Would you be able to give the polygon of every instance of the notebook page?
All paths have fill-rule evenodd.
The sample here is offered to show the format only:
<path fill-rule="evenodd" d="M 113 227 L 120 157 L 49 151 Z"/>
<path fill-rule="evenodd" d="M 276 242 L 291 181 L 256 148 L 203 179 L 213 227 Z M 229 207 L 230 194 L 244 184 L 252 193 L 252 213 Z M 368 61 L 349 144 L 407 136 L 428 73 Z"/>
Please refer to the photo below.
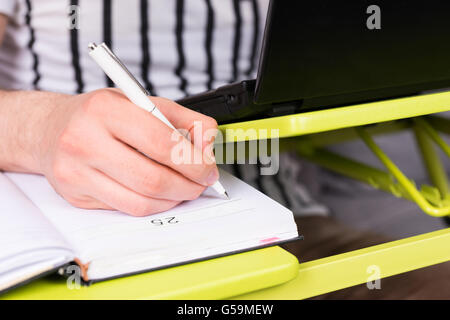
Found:
<path fill-rule="evenodd" d="M 0 264 L 2 259 L 13 254 L 32 250 L 38 248 L 48 248 L 52 247 L 68 249 L 68 245 L 60 233 L 51 224 L 35 205 L 25 196 L 23 192 L 14 185 L 4 174 L 0 173 Z"/>
<path fill-rule="evenodd" d="M 26 266 L 31 270 L 35 264 L 46 265 L 50 268 L 55 267 L 51 261 L 62 261 L 69 262 L 73 256 L 71 249 L 60 233 L 57 231 L 40 211 L 4 174 L 0 173 L 0 287 L 4 288 L 3 284 L 17 281 L 11 272 L 19 273 Z M 25 272 L 21 276 L 25 278 L 29 275 Z"/>
<path fill-rule="evenodd" d="M 291 212 L 245 183 L 225 172 L 221 172 L 221 182 L 229 193 L 231 200 L 224 200 L 215 194 L 214 190 L 208 190 L 197 200 L 186 202 L 166 212 L 146 217 L 132 217 L 119 212 L 103 210 L 86 210 L 75 208 L 69 204 L 55 192 L 44 178 L 25 174 L 7 174 L 41 210 L 66 238 L 75 249 L 79 258 L 85 263 L 103 259 L 103 264 L 112 263 L 117 257 L 132 256 L 138 259 L 139 255 L 146 252 L 152 253 L 143 255 L 148 264 L 149 255 L 154 260 L 174 259 L 178 256 L 185 256 L 187 252 L 210 250 L 214 253 L 214 248 L 251 240 L 256 244 L 271 238 L 278 239 L 295 237 L 297 233 L 296 226 Z"/>

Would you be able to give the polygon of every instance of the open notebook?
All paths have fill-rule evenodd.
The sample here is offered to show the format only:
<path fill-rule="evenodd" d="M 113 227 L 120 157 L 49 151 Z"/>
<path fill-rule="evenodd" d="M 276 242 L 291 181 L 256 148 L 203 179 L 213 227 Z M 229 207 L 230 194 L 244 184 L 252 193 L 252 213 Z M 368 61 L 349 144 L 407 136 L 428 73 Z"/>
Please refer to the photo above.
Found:
<path fill-rule="evenodd" d="M 229 254 L 284 242 L 298 238 L 297 227 L 293 218 L 292 212 L 240 180 L 225 172 L 221 172 L 221 181 L 229 194 L 231 200 L 223 200 L 209 189 L 197 200 L 185 202 L 166 212 L 145 217 L 132 217 L 119 212 L 102 210 L 84 210 L 73 207 L 55 192 L 43 176 L 12 173 L 0 174 L 0 292 L 52 271 L 60 270 L 72 262 L 81 266 L 83 281 L 92 282 Z"/>

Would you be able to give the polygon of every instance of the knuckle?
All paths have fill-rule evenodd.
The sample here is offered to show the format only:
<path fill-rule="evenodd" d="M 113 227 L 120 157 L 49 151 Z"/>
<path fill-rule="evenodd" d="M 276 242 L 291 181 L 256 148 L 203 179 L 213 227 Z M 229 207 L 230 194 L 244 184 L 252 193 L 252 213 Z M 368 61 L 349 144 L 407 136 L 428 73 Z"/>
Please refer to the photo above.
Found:
<path fill-rule="evenodd" d="M 107 102 L 110 101 L 112 94 L 113 93 L 108 91 L 110 90 L 102 90 L 104 89 L 93 92 L 82 105 L 82 109 L 85 114 L 92 115 L 94 116 L 101 115 L 106 108 L 104 106 L 110 103 Z"/>
<path fill-rule="evenodd" d="M 145 190 L 151 194 L 156 195 L 154 194 L 159 194 L 162 192 L 163 188 L 163 180 L 161 174 L 156 172 L 143 178 L 143 183 Z"/>

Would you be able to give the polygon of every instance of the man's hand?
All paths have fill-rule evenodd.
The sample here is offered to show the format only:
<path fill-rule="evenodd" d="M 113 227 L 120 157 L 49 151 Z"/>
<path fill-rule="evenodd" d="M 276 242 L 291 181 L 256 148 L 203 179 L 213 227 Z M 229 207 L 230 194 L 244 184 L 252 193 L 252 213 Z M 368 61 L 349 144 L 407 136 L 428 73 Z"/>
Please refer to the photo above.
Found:
<path fill-rule="evenodd" d="M 202 124 L 202 141 L 190 141 L 172 129 L 148 112 L 132 104 L 118 89 L 104 89 L 76 96 L 55 95 L 51 107 L 47 106 L 43 116 L 28 126 L 29 136 L 34 136 L 34 147 L 29 147 L 32 156 L 20 171 L 30 171 L 44 174 L 57 192 L 73 205 L 83 208 L 93 208 L 116 209 L 138 217 L 167 210 L 183 201 L 197 198 L 207 186 L 214 184 L 219 177 L 212 150 L 212 144 L 217 126 L 216 120 L 185 108 L 169 100 L 155 97 L 152 100 L 176 128 L 188 131 L 193 136 L 194 122 Z M 180 146 L 191 154 L 190 159 L 201 159 L 201 161 L 180 161 L 174 158 L 173 149 Z M 28 145 L 30 137 L 21 140 L 23 145 Z"/>

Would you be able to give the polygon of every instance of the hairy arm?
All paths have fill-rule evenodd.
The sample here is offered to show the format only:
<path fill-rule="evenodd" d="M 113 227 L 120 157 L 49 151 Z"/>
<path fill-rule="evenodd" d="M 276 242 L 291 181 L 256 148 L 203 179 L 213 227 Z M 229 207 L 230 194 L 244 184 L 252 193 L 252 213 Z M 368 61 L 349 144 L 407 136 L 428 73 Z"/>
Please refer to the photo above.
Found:
<path fill-rule="evenodd" d="M 0 152 L 0 170 L 9 171 L 37 173 L 44 174 L 40 167 L 39 152 L 42 147 L 43 134 L 46 130 L 49 118 L 55 105 L 62 103 L 67 96 L 60 94 L 44 92 L 30 91 L 0 91 L 0 139 L 1 143 Z"/>

